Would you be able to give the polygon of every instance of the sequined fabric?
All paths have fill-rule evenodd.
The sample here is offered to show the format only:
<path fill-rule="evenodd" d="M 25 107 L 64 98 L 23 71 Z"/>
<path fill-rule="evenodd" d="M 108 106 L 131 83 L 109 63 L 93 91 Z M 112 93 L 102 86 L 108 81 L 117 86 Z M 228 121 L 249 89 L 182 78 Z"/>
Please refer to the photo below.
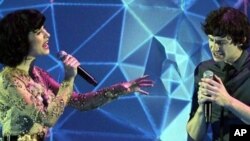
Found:
<path fill-rule="evenodd" d="M 0 121 L 3 127 L 3 135 L 17 135 L 46 133 L 49 127 L 53 126 L 57 120 L 63 112 L 65 106 L 70 106 L 82 111 L 84 111 L 96 108 L 115 99 L 119 96 L 131 92 L 131 91 L 123 86 L 122 83 L 114 85 L 110 87 L 99 90 L 95 92 L 91 92 L 83 94 L 73 92 L 73 86 L 67 82 L 63 82 L 60 84 L 53 79 L 49 74 L 38 67 L 34 67 L 30 75 L 20 70 L 6 67 L 1 71 L 0 76 L 0 98 Z"/>
<path fill-rule="evenodd" d="M 32 73 L 33 78 L 22 70 L 6 67 L 1 71 L 0 76 L 0 121 L 2 125 L 4 135 L 15 135 L 34 134 L 47 132 L 48 127 L 52 126 L 62 113 L 65 106 L 67 102 L 64 97 L 66 96 L 70 97 L 72 93 L 72 86 L 68 86 L 67 84 L 63 84 L 58 91 L 58 96 L 50 89 L 48 84 L 45 78 L 46 74 L 42 70 L 35 66 Z M 59 90 L 61 92 L 59 95 Z M 40 75 L 43 73 L 44 75 Z"/>
<path fill-rule="evenodd" d="M 68 105 L 78 109 L 82 111 L 84 111 L 96 108 L 101 106 L 117 98 L 119 97 L 117 96 L 123 95 L 130 92 L 127 88 L 123 87 L 121 83 L 109 87 L 107 88 L 102 89 L 95 92 L 91 92 L 83 94 L 78 94 L 74 93 L 71 98 L 68 104 Z"/>

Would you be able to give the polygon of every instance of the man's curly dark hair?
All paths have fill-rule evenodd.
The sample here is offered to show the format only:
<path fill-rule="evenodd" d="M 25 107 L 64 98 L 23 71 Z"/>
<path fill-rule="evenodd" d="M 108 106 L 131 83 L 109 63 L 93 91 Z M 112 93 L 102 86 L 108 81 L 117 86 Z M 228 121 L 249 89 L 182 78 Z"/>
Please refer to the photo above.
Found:
<path fill-rule="evenodd" d="M 29 52 L 30 48 L 30 44 L 28 38 L 28 34 L 31 32 L 35 32 L 35 30 L 41 28 L 45 21 L 45 16 L 37 10 L 33 9 L 25 9 L 23 10 L 18 10 L 8 14 L 3 18 L 1 19 L 0 24 L 0 63 L 1 63 L 5 66 L 15 67 L 21 63 L 27 56 Z"/>
<path fill-rule="evenodd" d="M 237 44 L 242 44 L 242 46 L 238 46 L 242 49 L 246 49 L 249 47 L 250 37 L 250 24 L 248 20 L 248 17 L 242 12 L 241 11 L 231 7 L 223 7 L 213 11 L 207 16 L 204 23 L 203 24 L 203 29 L 206 34 L 209 35 L 224 37 L 229 36 L 232 38 L 232 43 L 236 45 Z"/>

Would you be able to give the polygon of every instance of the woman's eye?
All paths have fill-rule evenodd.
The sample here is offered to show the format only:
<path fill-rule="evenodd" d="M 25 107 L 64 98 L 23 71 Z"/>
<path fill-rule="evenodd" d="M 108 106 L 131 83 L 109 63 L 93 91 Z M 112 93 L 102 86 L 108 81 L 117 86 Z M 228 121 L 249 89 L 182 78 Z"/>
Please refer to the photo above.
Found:
<path fill-rule="evenodd" d="M 36 35 L 38 35 L 42 32 L 40 30 L 36 32 Z"/>

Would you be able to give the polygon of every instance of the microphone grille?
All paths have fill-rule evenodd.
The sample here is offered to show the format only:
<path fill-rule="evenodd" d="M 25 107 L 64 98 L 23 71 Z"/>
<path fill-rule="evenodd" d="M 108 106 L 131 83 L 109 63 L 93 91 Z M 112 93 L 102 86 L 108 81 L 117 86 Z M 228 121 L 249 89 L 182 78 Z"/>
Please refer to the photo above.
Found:
<path fill-rule="evenodd" d="M 57 55 L 57 56 L 59 59 L 63 59 L 65 55 L 66 57 L 67 53 L 64 51 L 59 51 Z"/>
<path fill-rule="evenodd" d="M 208 70 L 206 70 L 203 74 L 203 78 L 208 78 L 212 79 L 214 75 L 214 73 L 212 71 Z"/>

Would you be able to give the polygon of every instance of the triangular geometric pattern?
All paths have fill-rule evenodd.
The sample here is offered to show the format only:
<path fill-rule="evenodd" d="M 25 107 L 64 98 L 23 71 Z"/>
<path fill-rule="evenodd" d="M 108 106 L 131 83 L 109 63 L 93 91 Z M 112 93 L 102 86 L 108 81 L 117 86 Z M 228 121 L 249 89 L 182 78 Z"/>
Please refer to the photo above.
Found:
<path fill-rule="evenodd" d="M 149 96 L 140 95 L 136 93 L 120 97 L 116 100 L 94 110 L 82 112 L 70 107 L 66 108 L 65 112 L 54 127 L 50 129 L 51 132 L 48 141 L 162 141 L 183 141 L 187 140 L 186 125 L 189 115 L 192 97 L 193 85 L 194 80 L 193 75 L 195 68 L 200 62 L 211 58 L 206 35 L 202 31 L 201 24 L 208 13 L 212 10 L 222 6 L 231 6 L 243 10 L 250 16 L 250 10 L 246 11 L 246 6 L 242 0 L 222 0 L 224 1 L 210 0 L 205 1 L 197 0 L 95 0 L 12 0 L 0 0 L 0 18 L 11 11 L 26 8 L 34 8 L 39 10 L 45 14 L 46 18 L 46 27 L 50 34 L 50 45 L 51 55 L 37 58 L 37 65 L 48 71 L 56 80 L 61 81 L 63 77 L 63 69 L 56 56 L 59 50 L 63 50 L 75 56 L 80 61 L 82 66 L 94 76 L 99 83 L 95 88 L 78 76 L 75 82 L 75 91 L 82 93 L 93 91 L 109 86 L 116 83 L 130 80 L 141 76 L 147 74 L 154 80 L 155 86 L 146 90 L 150 92 Z"/>

